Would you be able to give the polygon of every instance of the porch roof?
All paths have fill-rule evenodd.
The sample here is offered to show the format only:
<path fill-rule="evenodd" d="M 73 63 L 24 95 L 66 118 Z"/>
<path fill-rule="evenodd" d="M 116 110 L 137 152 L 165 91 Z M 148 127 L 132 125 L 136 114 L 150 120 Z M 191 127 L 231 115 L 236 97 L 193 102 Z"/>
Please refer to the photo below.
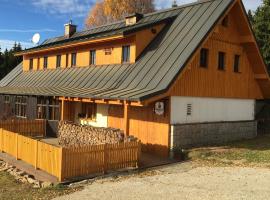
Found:
<path fill-rule="evenodd" d="M 115 99 L 137 101 L 142 101 L 154 96 L 165 93 L 180 73 L 212 29 L 223 15 L 234 0 L 211 0 L 207 1 L 202 1 L 171 9 L 171 12 L 178 12 L 177 16 L 174 21 L 168 23 L 161 33 L 153 40 L 134 64 L 109 65 L 103 66 L 77 67 L 62 69 L 22 72 L 22 64 L 18 65 L 13 71 L 0 81 L 0 93 L 5 94 L 33 95 L 74 97 L 100 99 Z M 162 11 L 158 13 L 164 14 Z"/>

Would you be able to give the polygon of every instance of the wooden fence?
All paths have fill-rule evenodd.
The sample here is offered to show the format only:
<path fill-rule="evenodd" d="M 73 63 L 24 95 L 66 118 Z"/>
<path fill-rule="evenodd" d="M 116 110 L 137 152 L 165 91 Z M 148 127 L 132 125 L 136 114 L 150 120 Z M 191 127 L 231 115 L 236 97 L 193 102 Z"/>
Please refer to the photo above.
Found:
<path fill-rule="evenodd" d="M 66 148 L 58 147 L 33 139 L 2 129 L 0 129 L 0 150 L 9 154 L 32 165 L 37 169 L 43 170 L 57 177 L 61 181 L 80 176 L 84 176 L 96 173 L 105 173 L 111 170 L 115 170 L 130 167 L 137 167 L 141 150 L 140 142 L 133 142 L 114 144 L 99 145 L 80 148 Z"/>
<path fill-rule="evenodd" d="M 26 120 L 20 119 L 22 120 L 15 119 L 11 119 L 13 120 L 1 120 L 0 123 L 0 128 L 2 128 L 6 130 L 26 136 L 34 137 L 41 136 L 45 136 L 46 134 L 46 120 Z"/>

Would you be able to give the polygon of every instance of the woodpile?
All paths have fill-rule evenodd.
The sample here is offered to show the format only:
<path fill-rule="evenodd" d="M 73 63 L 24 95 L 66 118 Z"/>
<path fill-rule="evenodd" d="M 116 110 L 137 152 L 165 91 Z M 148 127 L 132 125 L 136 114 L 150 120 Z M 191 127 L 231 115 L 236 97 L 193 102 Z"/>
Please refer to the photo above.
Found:
<path fill-rule="evenodd" d="M 124 142 L 136 141 L 137 139 L 131 136 L 127 137 L 125 137 L 123 131 L 119 130 L 120 129 L 106 128 L 100 128 L 91 126 L 79 125 L 74 124 L 66 122 L 60 122 L 58 132 L 59 144 L 64 147 L 82 147 L 91 145 L 110 144 L 114 144 Z"/>

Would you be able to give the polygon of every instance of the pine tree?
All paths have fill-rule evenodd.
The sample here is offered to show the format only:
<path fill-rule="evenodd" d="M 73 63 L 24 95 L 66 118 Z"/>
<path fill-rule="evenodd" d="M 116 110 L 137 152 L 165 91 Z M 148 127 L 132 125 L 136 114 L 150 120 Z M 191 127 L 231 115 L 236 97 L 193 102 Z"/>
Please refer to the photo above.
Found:
<path fill-rule="evenodd" d="M 263 56 L 267 65 L 268 65 L 268 69 L 270 69 L 270 25 L 270 1 L 268 0 L 264 0 L 262 6 L 259 7 L 255 12 L 253 18 L 253 22 L 251 21 L 253 24 L 253 28 L 259 45 L 262 51 Z"/>
<path fill-rule="evenodd" d="M 14 43 L 14 46 L 9 50 L 6 49 L 3 54 L 2 52 L 1 54 L 1 47 L 0 50 L 0 79 L 1 79 L 13 69 L 20 63 L 22 62 L 22 57 L 18 57 L 14 55 L 17 51 L 18 52 L 22 50 L 21 44 L 19 43 Z"/>

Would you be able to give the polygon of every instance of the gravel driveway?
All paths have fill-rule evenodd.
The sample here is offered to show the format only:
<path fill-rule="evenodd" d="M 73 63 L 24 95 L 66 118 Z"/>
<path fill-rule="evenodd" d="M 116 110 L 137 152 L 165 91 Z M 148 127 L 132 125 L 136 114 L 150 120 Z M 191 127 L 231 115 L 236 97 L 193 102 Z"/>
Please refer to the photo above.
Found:
<path fill-rule="evenodd" d="M 104 199 L 127 200 L 153 199 L 157 200 L 161 199 L 172 200 L 170 199 L 185 200 L 243 200 L 263 200 L 270 199 L 270 169 L 230 167 L 226 168 L 216 167 L 195 167 L 190 163 L 180 164 L 170 166 L 162 169 L 151 171 L 152 174 L 130 176 L 125 178 L 100 180 L 86 186 L 84 190 L 74 193 L 70 195 L 57 198 L 57 200 L 85 200 Z"/>

